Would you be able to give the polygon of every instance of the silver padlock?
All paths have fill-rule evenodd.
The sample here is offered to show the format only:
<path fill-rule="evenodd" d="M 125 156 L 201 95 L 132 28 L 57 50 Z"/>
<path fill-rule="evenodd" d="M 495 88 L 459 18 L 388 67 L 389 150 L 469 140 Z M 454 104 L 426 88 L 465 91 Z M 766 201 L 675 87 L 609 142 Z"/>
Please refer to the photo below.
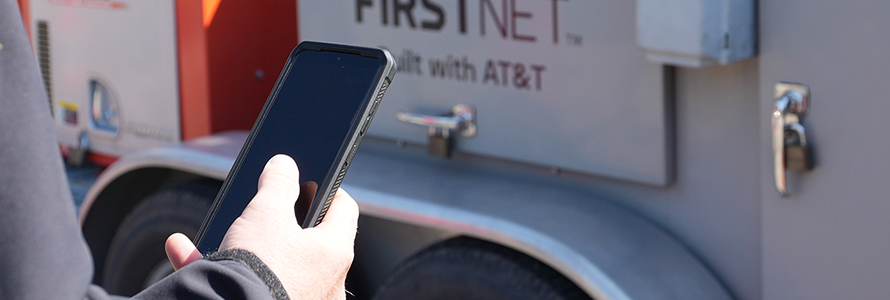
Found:
<path fill-rule="evenodd" d="M 812 170 L 815 164 L 811 146 L 807 142 L 804 128 L 800 123 L 795 123 L 787 126 L 788 128 L 785 133 L 785 165 L 788 170 L 799 172 L 803 172 Z"/>

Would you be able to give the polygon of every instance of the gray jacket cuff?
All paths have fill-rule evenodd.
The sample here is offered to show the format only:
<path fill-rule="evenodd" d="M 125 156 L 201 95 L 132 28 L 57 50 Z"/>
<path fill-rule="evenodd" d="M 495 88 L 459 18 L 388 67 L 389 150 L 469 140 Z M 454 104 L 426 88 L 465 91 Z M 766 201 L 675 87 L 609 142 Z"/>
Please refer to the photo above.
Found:
<path fill-rule="evenodd" d="M 274 299 L 281 300 L 290 300 L 289 296 L 278 278 L 261 259 L 251 252 L 239 249 L 228 249 L 209 254 L 203 258 L 211 261 L 230 260 L 237 261 L 245 265 L 261 278 L 261 279 L 268 287 Z"/>

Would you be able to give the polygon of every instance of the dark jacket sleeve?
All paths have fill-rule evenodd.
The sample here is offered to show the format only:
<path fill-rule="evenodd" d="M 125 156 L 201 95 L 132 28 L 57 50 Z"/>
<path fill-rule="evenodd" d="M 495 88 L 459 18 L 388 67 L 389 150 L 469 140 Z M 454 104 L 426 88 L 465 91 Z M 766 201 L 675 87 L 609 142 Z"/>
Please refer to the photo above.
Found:
<path fill-rule="evenodd" d="M 202 259 L 187 266 L 155 284 L 133 297 L 133 299 L 200 299 L 288 299 L 283 289 L 277 289 L 280 293 L 274 298 L 269 286 L 250 268 L 241 262 L 227 259 L 216 261 Z"/>
<path fill-rule="evenodd" d="M 285 292 L 284 298 L 274 298 L 269 288 L 253 271 L 241 262 L 229 260 L 219 261 L 211 261 L 203 259 L 191 264 L 163 279 L 131 298 L 131 300 L 180 299 L 200 300 L 233 299 L 273 299 L 277 300 L 288 299 Z M 109 295 L 100 287 L 93 285 L 88 285 L 85 295 L 73 295 L 70 299 L 80 298 L 93 300 L 118 299 L 128 299 L 123 297 Z M 38 294 L 39 298 L 28 298 L 31 299 L 51 299 Z"/>
<path fill-rule="evenodd" d="M 23 24 L 17 0 L 0 0 L 0 299 L 111 299 L 101 288 L 91 285 L 93 269 L 90 253 L 79 229 L 50 114 L 50 106 Z M 223 259 L 218 261 L 200 260 L 182 269 L 135 297 L 139 299 L 271 299 L 272 295 L 265 281 L 249 266 L 237 259 Z"/>

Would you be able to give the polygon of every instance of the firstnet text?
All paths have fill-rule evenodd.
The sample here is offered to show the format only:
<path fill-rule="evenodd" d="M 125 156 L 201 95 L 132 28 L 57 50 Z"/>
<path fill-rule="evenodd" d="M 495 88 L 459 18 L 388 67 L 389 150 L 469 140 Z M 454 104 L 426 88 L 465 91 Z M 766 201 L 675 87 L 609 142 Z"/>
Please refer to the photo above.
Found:
<path fill-rule="evenodd" d="M 442 5 L 441 0 L 355 0 L 355 19 L 358 24 L 377 19 L 381 25 L 438 32 L 452 28 L 461 34 L 478 34 L 484 36 L 493 34 L 504 39 L 534 43 L 540 40 L 551 40 L 556 45 L 559 41 L 559 20 L 558 13 L 559 3 L 570 0 L 523 1 L 511 0 L 457 0 L 453 7 Z M 547 26 L 547 34 L 526 32 L 519 29 L 523 28 L 536 27 Z M 371 15 L 375 11 L 379 13 Z"/>

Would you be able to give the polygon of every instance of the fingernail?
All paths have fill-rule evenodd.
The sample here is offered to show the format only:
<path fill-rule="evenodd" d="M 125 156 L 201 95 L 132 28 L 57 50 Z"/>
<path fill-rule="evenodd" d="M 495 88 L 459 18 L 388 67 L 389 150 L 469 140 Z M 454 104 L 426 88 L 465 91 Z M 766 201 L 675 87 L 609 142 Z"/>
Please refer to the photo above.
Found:
<path fill-rule="evenodd" d="M 268 163 L 271 164 L 292 164 L 294 163 L 292 159 L 288 156 L 284 154 L 277 154 L 270 159 Z"/>

